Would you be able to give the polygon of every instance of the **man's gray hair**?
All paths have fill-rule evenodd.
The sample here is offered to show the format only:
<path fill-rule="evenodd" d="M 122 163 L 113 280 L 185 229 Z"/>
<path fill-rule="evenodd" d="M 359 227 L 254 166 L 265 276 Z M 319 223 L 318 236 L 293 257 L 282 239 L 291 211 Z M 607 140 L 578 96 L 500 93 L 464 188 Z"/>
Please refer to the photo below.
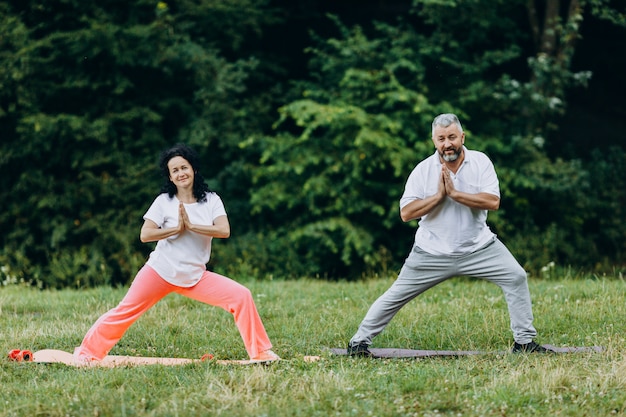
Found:
<path fill-rule="evenodd" d="M 441 114 L 436 117 L 435 118 L 432 123 L 432 134 L 433 138 L 436 126 L 448 127 L 452 124 L 456 124 L 458 127 L 460 132 L 463 133 L 463 129 L 461 123 L 456 115 L 451 113 L 444 113 L 446 114 Z"/>

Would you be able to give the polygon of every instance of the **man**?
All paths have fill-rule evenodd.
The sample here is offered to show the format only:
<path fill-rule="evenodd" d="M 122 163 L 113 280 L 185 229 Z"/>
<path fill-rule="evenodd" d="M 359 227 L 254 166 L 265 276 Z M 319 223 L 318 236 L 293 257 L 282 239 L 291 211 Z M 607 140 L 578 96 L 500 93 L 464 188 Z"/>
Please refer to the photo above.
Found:
<path fill-rule="evenodd" d="M 432 124 L 432 139 L 437 152 L 416 166 L 408 178 L 400 204 L 400 212 L 403 222 L 420 219 L 413 247 L 393 285 L 372 305 L 348 345 L 347 352 L 353 356 L 373 356 L 368 348 L 374 337 L 380 333 L 403 306 L 421 293 L 454 276 L 467 276 L 485 279 L 502 287 L 508 307 L 514 340 L 513 352 L 549 352 L 533 341 L 537 333 L 533 325 L 533 316 L 526 272 L 486 224 L 488 210 L 498 210 L 500 202 L 499 182 L 493 165 L 487 156 L 480 152 L 467 149 L 464 145 L 465 135 L 459 119 L 453 114 L 441 114 L 435 118 Z"/>

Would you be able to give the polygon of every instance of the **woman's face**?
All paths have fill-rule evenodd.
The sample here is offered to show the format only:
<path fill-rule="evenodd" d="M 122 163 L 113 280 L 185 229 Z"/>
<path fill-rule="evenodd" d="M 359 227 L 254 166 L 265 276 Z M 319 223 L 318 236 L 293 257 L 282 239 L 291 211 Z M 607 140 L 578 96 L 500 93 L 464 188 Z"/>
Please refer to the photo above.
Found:
<path fill-rule="evenodd" d="M 194 170 L 190 163 L 184 158 L 180 156 L 175 156 L 169 160 L 167 164 L 169 173 L 169 178 L 178 190 L 193 187 L 194 179 Z"/>

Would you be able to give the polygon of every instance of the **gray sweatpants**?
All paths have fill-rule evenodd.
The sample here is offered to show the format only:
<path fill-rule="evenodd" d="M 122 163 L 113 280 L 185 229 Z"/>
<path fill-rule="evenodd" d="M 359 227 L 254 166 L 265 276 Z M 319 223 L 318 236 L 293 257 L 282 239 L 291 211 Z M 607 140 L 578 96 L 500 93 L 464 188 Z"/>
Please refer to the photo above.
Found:
<path fill-rule="evenodd" d="M 492 243 L 472 253 L 459 256 L 438 256 L 427 253 L 417 247 L 413 247 L 403 266 L 397 279 L 388 290 L 373 303 L 350 342 L 351 347 L 363 342 L 370 344 L 375 336 L 382 332 L 398 311 L 406 304 L 421 293 L 454 276 L 466 276 L 485 279 L 498 285 L 503 291 L 508 307 L 512 332 L 516 343 L 525 344 L 534 339 L 537 333 L 533 325 L 532 308 L 526 273 L 509 251 L 499 240 L 495 239 Z"/>

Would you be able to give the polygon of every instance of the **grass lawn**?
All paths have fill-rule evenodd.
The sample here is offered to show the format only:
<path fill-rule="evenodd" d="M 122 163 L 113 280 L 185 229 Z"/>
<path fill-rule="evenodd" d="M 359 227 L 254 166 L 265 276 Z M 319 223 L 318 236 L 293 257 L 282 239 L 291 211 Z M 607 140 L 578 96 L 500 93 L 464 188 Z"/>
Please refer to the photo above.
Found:
<path fill-rule="evenodd" d="M 0 416 L 440 416 L 605 416 L 626 414 L 626 363 L 625 354 L 626 283 L 619 278 L 530 280 L 538 342 L 562 346 L 603 345 L 604 352 L 560 355 L 499 355 L 411 360 L 372 360 L 330 356 L 324 348 L 344 347 L 372 302 L 391 284 L 392 278 L 353 283 L 306 280 L 245 282 L 252 291 L 276 352 L 285 360 L 270 366 L 231 366 L 203 363 L 175 367 L 151 366 L 79 369 L 57 364 L 18 363 L 0 359 Z M 453 278 L 410 302 L 374 341 L 374 347 L 499 351 L 509 349 L 512 343 L 506 307 L 500 288 L 490 283 Z M 86 290 L 41 291 L 16 285 L 0 287 L 0 346 L 5 353 L 13 348 L 36 350 L 50 348 L 72 351 L 95 320 L 124 296 L 126 289 L 101 288 Z M 170 294 L 133 325 L 110 354 L 183 357 L 198 358 L 209 351 L 219 359 L 242 359 L 247 357 L 231 315 L 222 310 Z M 320 362 L 304 362 L 303 355 L 321 355 Z"/>

